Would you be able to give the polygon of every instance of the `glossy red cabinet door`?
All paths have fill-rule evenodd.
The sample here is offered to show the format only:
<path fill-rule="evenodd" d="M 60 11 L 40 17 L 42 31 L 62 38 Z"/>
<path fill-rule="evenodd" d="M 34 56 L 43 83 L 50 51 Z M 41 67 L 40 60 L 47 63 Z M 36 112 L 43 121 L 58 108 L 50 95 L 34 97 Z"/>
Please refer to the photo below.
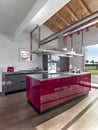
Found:
<path fill-rule="evenodd" d="M 87 74 L 79 76 L 81 77 L 81 81 L 80 82 L 84 92 L 92 90 L 91 89 L 91 74 Z"/>
<path fill-rule="evenodd" d="M 52 93 L 51 88 L 50 81 L 48 80 L 43 80 L 45 81 L 41 81 L 40 88 L 40 111 L 43 111 L 47 109 L 47 105 L 50 100 L 49 97 L 51 94 Z"/>
<path fill-rule="evenodd" d="M 60 92 L 60 103 L 64 102 L 65 101 L 69 98 L 69 84 L 70 86 L 69 81 L 69 77 L 64 77 L 66 78 L 60 78 L 60 89 L 61 87 Z"/>
<path fill-rule="evenodd" d="M 70 77 L 70 96 L 74 97 L 76 95 L 80 95 L 85 94 L 85 93 L 90 91 L 91 89 L 91 75 L 89 74 L 84 74 L 86 75 L 82 75 L 74 76 Z"/>
<path fill-rule="evenodd" d="M 40 112 L 40 81 L 37 80 L 29 77 L 26 77 L 26 95 L 28 100 L 32 103 L 34 107 L 38 109 Z"/>
<path fill-rule="evenodd" d="M 53 92 L 50 98 L 52 99 L 52 104 L 57 105 L 60 103 L 60 82 L 59 77 L 58 79 L 54 79 L 50 80 L 50 83 L 52 88 L 52 92 Z"/>
<path fill-rule="evenodd" d="M 71 77 L 70 78 L 70 82 L 69 95 L 71 96 L 75 96 L 78 92 L 77 88 L 78 89 L 79 80 L 79 76 L 73 76 Z"/>
<path fill-rule="evenodd" d="M 31 80 L 30 83 L 30 98 L 31 104 L 32 102 L 34 106 L 39 110 L 40 110 L 40 81 L 32 78 L 29 80 Z"/>
<path fill-rule="evenodd" d="M 59 96 L 60 90 L 59 83 L 59 79 L 53 79 L 51 80 L 46 80 L 41 82 L 41 87 L 40 85 L 41 89 L 40 87 L 41 94 L 40 92 L 41 100 L 41 111 L 43 111 L 52 107 L 60 103 L 60 94 Z"/>

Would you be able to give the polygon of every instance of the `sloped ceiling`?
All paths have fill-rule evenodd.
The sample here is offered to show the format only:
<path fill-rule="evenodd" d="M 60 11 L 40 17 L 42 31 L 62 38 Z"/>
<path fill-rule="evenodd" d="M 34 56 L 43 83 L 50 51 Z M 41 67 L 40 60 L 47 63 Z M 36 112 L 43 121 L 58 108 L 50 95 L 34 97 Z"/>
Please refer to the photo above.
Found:
<path fill-rule="evenodd" d="M 61 9 L 54 15 L 48 20 L 43 24 L 45 25 L 52 30 L 52 31 L 57 32 L 74 24 L 80 21 L 84 18 L 87 18 L 85 17 L 89 16 L 98 11 L 98 0 L 71 0 L 70 2 Z"/>
<path fill-rule="evenodd" d="M 29 11 L 36 0 L 0 0 L 0 33 L 8 34 L 12 34 L 15 33 L 16 30 L 22 21 Z"/>
<path fill-rule="evenodd" d="M 47 0 L 0 0 L 0 33 L 12 35 L 16 33 L 17 32 L 22 32 L 26 26 L 27 26 L 30 21 L 36 14 L 44 5 L 46 2 L 47 4 Z M 57 32 L 63 29 L 68 27 L 86 17 L 98 11 L 98 0 L 64 0 L 60 0 L 63 3 L 66 1 L 71 1 L 66 5 L 64 4 L 61 6 L 64 7 L 57 12 L 57 13 L 47 20 L 44 24 L 53 31 L 56 32 Z M 55 4 L 52 4 L 55 3 L 54 1 L 59 1 L 57 0 L 52 1 L 54 2 L 50 5 L 52 6 L 54 5 L 53 9 L 54 8 L 56 8 Z M 60 2 L 56 2 L 58 5 L 60 4 Z M 38 17 L 38 21 L 40 20 Z M 30 27 L 31 29 L 31 26 Z"/>
<path fill-rule="evenodd" d="M 21 33 L 24 32 L 28 33 L 29 32 L 33 30 L 35 26 L 40 25 L 41 25 L 61 8 L 67 3 L 71 0 L 59 0 L 61 1 L 55 0 L 0 0 L 0 33 L 2 33 L 8 35 L 16 35 Z M 35 21 L 34 23 L 34 19 L 36 19 Z M 38 16 L 37 18 L 35 17 Z M 56 7 L 55 5 L 56 3 Z M 42 14 L 39 14 L 40 13 Z"/>

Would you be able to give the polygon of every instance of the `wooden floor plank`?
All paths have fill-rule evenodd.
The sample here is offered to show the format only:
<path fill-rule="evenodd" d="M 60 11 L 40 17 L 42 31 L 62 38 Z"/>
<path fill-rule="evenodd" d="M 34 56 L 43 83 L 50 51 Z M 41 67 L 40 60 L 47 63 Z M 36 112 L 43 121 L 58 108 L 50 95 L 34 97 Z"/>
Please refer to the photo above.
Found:
<path fill-rule="evenodd" d="M 93 88 L 94 92 L 93 91 L 87 95 L 84 96 L 76 99 L 65 104 L 50 111 L 44 114 L 40 115 L 36 112 L 34 108 L 29 105 L 26 98 L 26 93 L 24 92 L 14 94 L 5 96 L 6 97 L 0 97 L 0 130 L 41 130 L 39 126 L 43 126 L 44 123 L 48 124 L 48 122 L 54 123 L 53 122 L 57 123 L 55 122 L 55 117 L 62 118 L 60 117 L 64 112 L 64 114 L 68 113 L 68 112 L 70 109 L 73 110 L 76 108 L 74 107 L 81 103 L 81 107 L 80 109 L 82 112 L 82 106 L 85 105 L 84 108 L 95 98 L 97 97 L 98 90 L 94 89 Z M 82 104 L 82 100 L 83 101 L 85 100 L 84 104 Z M 54 128 L 50 130 L 55 130 L 55 128 Z M 46 129 L 43 127 L 43 129 L 42 130 Z M 77 109 L 77 113 L 78 115 L 78 111 Z M 74 113 L 73 115 L 75 116 Z M 52 123 L 51 126 L 53 125 Z M 64 123 L 63 125 L 65 125 Z M 50 125 L 49 126 L 50 128 Z M 48 127 L 47 129 L 48 130 Z"/>

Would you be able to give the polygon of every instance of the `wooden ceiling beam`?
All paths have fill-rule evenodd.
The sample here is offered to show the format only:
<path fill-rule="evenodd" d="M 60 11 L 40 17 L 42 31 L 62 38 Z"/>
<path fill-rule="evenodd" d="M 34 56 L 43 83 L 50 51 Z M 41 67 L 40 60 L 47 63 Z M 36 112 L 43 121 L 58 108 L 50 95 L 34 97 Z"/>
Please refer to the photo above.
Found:
<path fill-rule="evenodd" d="M 61 16 L 59 19 L 59 17 L 56 13 L 55 16 L 54 16 L 48 20 L 52 23 L 53 23 L 57 30 L 59 31 L 63 29 L 64 29 L 64 25 L 62 25 L 62 21 L 60 20 Z M 71 24 L 67 25 L 67 26 L 71 26 L 69 25 Z M 66 23 L 68 24 L 67 21 Z M 59 20 L 59 21 L 58 22 L 58 20 Z M 65 24 L 65 21 L 64 22 Z"/>
<path fill-rule="evenodd" d="M 78 17 L 71 8 L 67 5 L 66 7 L 65 5 L 65 8 L 70 15 L 77 21 L 79 21 L 79 18 Z"/>
<path fill-rule="evenodd" d="M 76 34 L 79 35 L 80 35 L 80 31 L 76 31 Z"/>
<path fill-rule="evenodd" d="M 87 4 L 82 0 L 78 0 L 79 4 L 80 2 L 80 5 L 84 6 L 82 7 L 85 8 L 90 16 L 92 13 L 92 12 L 89 8 Z"/>
<path fill-rule="evenodd" d="M 52 22 L 52 27 L 56 28 L 56 30 L 60 30 L 62 28 L 56 23 L 58 22 L 54 22 L 56 21 L 52 19 L 54 18 L 50 18 L 49 20 L 51 24 Z"/>
<path fill-rule="evenodd" d="M 68 26 L 70 26 L 70 23 L 63 17 L 59 14 L 57 13 L 56 15 Z"/>
<path fill-rule="evenodd" d="M 89 27 L 87 27 L 85 29 L 87 33 L 89 31 Z"/>
<path fill-rule="evenodd" d="M 98 23 L 96 23 L 96 28 L 98 28 Z"/>
<path fill-rule="evenodd" d="M 49 24 L 45 23 L 44 25 L 46 26 L 51 30 L 56 33 L 58 30 L 54 27 L 50 25 L 52 24 L 47 23 Z"/>

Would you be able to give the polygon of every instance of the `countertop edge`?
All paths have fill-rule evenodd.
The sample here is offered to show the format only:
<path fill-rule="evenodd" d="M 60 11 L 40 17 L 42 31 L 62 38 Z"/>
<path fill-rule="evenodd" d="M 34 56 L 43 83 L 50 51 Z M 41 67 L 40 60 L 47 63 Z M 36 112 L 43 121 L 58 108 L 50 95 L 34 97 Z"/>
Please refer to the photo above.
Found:
<path fill-rule="evenodd" d="M 36 80 L 42 81 L 54 79 L 58 79 L 66 77 L 71 77 L 80 75 L 91 74 L 90 72 L 83 72 L 81 73 L 72 73 L 62 76 L 53 77 L 44 79 L 39 79 L 34 77 L 34 73 L 33 75 L 31 74 L 26 76 L 29 77 L 34 78 Z M 35 73 L 35 75 L 36 75 L 36 74 Z"/>

